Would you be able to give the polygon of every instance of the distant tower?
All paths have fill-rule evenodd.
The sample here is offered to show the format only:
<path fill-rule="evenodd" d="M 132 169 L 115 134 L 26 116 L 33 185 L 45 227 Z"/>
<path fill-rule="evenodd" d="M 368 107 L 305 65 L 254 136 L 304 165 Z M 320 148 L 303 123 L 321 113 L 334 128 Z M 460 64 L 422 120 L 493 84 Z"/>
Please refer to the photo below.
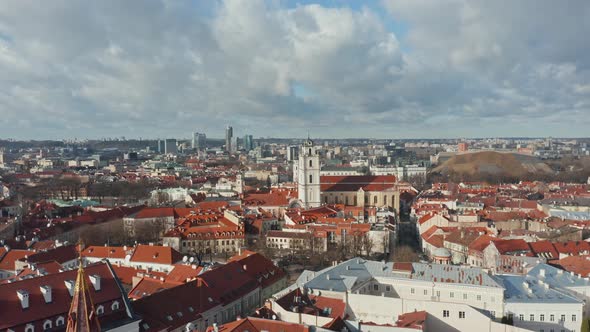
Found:
<path fill-rule="evenodd" d="M 244 186 L 243 179 L 241 174 L 237 174 L 236 177 L 236 189 L 239 195 L 244 193 Z"/>
<path fill-rule="evenodd" d="M 298 196 L 305 208 L 317 207 L 321 205 L 320 188 L 320 161 L 316 145 L 315 147 L 313 141 L 308 138 L 300 148 L 297 170 L 298 174 L 297 180 L 298 186 Z"/>
<path fill-rule="evenodd" d="M 82 331 L 99 332 L 101 331 L 98 317 L 95 310 L 86 279 L 85 272 L 82 266 L 82 262 L 80 258 L 77 277 L 71 304 L 68 315 L 66 332 L 75 332 Z"/>
<path fill-rule="evenodd" d="M 5 152 L 4 148 L 0 147 L 0 166 L 3 166 L 4 162 L 4 152 Z"/>
<path fill-rule="evenodd" d="M 232 150 L 232 145 L 233 129 L 231 126 L 227 126 L 225 130 L 225 149 L 226 151 L 231 152 Z"/>

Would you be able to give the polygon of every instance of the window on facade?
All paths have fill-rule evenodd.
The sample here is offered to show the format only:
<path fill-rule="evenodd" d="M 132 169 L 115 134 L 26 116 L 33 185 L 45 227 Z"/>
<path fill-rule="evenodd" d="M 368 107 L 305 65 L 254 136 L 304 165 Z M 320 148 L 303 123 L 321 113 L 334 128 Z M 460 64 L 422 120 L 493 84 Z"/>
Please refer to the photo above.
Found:
<path fill-rule="evenodd" d="M 379 286 L 376 284 L 373 286 L 374 290 L 374 291 L 378 291 L 379 290 Z"/>
<path fill-rule="evenodd" d="M 576 320 L 576 315 L 572 315 L 572 322 L 575 322 Z"/>
<path fill-rule="evenodd" d="M 378 199 L 378 197 L 376 196 L 374 196 L 374 203 L 376 206 Z"/>
<path fill-rule="evenodd" d="M 114 311 L 119 309 L 119 303 L 120 302 L 117 301 L 113 302 L 111 306 L 111 310 Z"/>
<path fill-rule="evenodd" d="M 534 321 L 534 314 L 530 314 L 530 321 Z"/>
<path fill-rule="evenodd" d="M 411 288 L 411 294 L 414 294 L 415 293 L 415 289 L 413 288 Z"/>
<path fill-rule="evenodd" d="M 61 316 L 57 318 L 56 322 L 56 326 L 61 326 L 65 324 L 65 320 L 63 316 L 62 318 Z"/>
<path fill-rule="evenodd" d="M 436 296 L 439 297 L 440 297 L 440 291 L 436 291 Z"/>
<path fill-rule="evenodd" d="M 477 300 L 480 301 L 481 301 L 481 295 L 477 295 Z"/>
<path fill-rule="evenodd" d="M 544 320 L 544 314 L 540 314 L 539 319 L 542 323 Z"/>
<path fill-rule="evenodd" d="M 565 321 L 565 317 L 567 317 L 565 315 L 561 315 L 560 320 L 561 321 Z"/>
<path fill-rule="evenodd" d="M 391 291 L 391 287 L 390 286 L 386 286 L 386 291 L 389 292 Z"/>
<path fill-rule="evenodd" d="M 524 321 L 524 316 L 525 315 L 521 314 L 520 313 L 519 318 L 520 321 Z"/>
<path fill-rule="evenodd" d="M 309 167 L 312 167 L 312 160 L 309 160 Z"/>
<path fill-rule="evenodd" d="M 104 314 L 104 308 L 101 304 L 100 306 L 98 306 L 96 310 L 96 314 L 100 316 L 100 315 Z"/>
<path fill-rule="evenodd" d="M 43 324 L 43 328 L 44 330 L 48 330 L 52 328 L 52 321 L 50 320 L 46 320 Z"/>
<path fill-rule="evenodd" d="M 309 183 L 311 184 L 313 181 L 313 175 L 309 175 Z"/>
<path fill-rule="evenodd" d="M 460 319 L 464 319 L 465 317 L 465 312 L 463 311 L 459 311 L 459 317 Z"/>
<path fill-rule="evenodd" d="M 554 314 L 551 314 L 550 317 L 550 321 L 553 322 L 554 320 Z"/>
<path fill-rule="evenodd" d="M 449 311 L 447 310 L 443 310 L 443 317 L 449 317 Z"/>
<path fill-rule="evenodd" d="M 467 298 L 467 293 L 464 293 L 463 295 L 463 299 L 466 300 Z"/>
<path fill-rule="evenodd" d="M 450 298 L 454 298 L 454 292 L 450 292 Z"/>

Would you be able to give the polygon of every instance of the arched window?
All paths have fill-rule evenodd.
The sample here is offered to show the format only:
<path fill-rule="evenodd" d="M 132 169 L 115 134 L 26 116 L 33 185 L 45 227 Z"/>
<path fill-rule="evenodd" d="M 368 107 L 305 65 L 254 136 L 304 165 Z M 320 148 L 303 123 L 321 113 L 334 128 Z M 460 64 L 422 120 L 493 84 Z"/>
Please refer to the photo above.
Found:
<path fill-rule="evenodd" d="M 354 196 L 353 201 L 354 202 L 354 206 L 357 206 L 357 196 Z"/>
<path fill-rule="evenodd" d="M 43 324 L 43 330 L 48 330 L 52 328 L 52 321 L 50 320 L 46 320 Z"/>
<path fill-rule="evenodd" d="M 311 184 L 313 180 L 313 175 L 310 174 L 309 177 L 309 183 Z"/>
<path fill-rule="evenodd" d="M 309 149 L 309 155 L 313 154 L 312 153 L 312 149 L 310 147 Z"/>
<path fill-rule="evenodd" d="M 114 301 L 111 306 L 111 310 L 114 311 L 118 310 L 119 308 L 119 303 L 118 301 Z"/>
<path fill-rule="evenodd" d="M 24 331 L 27 332 L 34 332 L 34 326 L 32 324 L 28 324 L 28 326 L 27 324 Z"/>
<path fill-rule="evenodd" d="M 65 322 L 65 321 L 64 317 L 61 316 L 57 318 L 56 321 L 56 326 L 63 326 Z"/>
<path fill-rule="evenodd" d="M 374 196 L 374 205 L 377 205 L 378 197 L 376 196 Z"/>
<path fill-rule="evenodd" d="M 347 195 L 345 198 L 345 205 L 349 205 L 349 199 Z"/>
<path fill-rule="evenodd" d="M 324 196 L 324 203 L 326 203 L 327 205 L 328 201 L 328 196 Z"/>
<path fill-rule="evenodd" d="M 104 307 L 101 305 L 99 305 L 96 310 L 97 315 L 99 315 L 99 316 L 104 314 Z"/>
<path fill-rule="evenodd" d="M 312 160 L 309 160 L 309 167 L 312 167 Z"/>

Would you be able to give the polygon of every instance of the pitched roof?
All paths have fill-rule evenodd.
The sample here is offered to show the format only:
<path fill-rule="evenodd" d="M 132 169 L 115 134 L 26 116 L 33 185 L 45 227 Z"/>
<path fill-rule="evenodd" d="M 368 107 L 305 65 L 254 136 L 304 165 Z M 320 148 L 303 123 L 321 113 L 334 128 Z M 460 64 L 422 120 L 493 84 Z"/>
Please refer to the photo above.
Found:
<path fill-rule="evenodd" d="M 3 310 L 0 310 L 0 328 L 4 329 L 45 318 L 62 315 L 66 318 L 72 298 L 66 286 L 65 281 L 75 281 L 77 274 L 77 270 L 71 270 L 52 274 L 17 281 L 0 285 L 0 295 Z M 98 292 L 92 287 L 88 288 L 95 304 L 103 303 L 115 300 L 122 301 L 124 294 L 122 294 L 113 274 L 106 262 L 85 267 L 86 281 L 90 286 L 89 276 L 94 275 L 100 276 L 101 288 Z M 17 290 L 26 290 L 29 295 L 29 306 L 27 310 L 23 310 L 17 294 Z M 51 286 L 52 298 L 51 303 L 46 303 L 41 292 L 41 286 Z"/>
<path fill-rule="evenodd" d="M 135 249 L 131 257 L 130 261 L 135 262 L 146 262 L 158 264 L 164 264 L 171 265 L 178 262 L 182 259 L 182 254 L 176 250 L 170 247 L 162 246 L 142 245 L 138 245 Z"/>
<path fill-rule="evenodd" d="M 86 257 L 102 258 L 125 259 L 126 255 L 132 254 L 134 249 L 133 247 L 127 247 L 105 246 L 89 246 L 82 251 L 81 256 Z"/>
<path fill-rule="evenodd" d="M 500 239 L 492 241 L 495 246 L 500 254 L 507 254 L 525 252 L 531 252 L 530 248 L 527 242 L 521 239 L 509 239 L 505 240 L 503 239 Z"/>
<path fill-rule="evenodd" d="M 356 192 L 362 188 L 365 191 L 382 191 L 393 188 L 396 183 L 396 176 L 320 176 L 320 183 L 321 191 L 325 192 L 334 191 L 352 191 Z"/>
<path fill-rule="evenodd" d="M 231 322 L 218 326 L 218 332 L 253 332 L 272 331 L 295 332 L 309 332 L 309 327 L 306 325 L 273 320 L 250 317 L 248 317 L 243 319 Z M 214 328 L 213 327 L 209 327 L 206 332 L 212 332 Z"/>
<path fill-rule="evenodd" d="M 49 250 L 32 254 L 25 258 L 21 258 L 20 261 L 25 261 L 31 263 L 37 263 L 51 261 L 55 261 L 61 264 L 70 261 L 74 260 L 78 257 L 78 253 L 77 249 L 75 245 L 69 245 L 65 246 L 61 246 L 54 249 Z"/>
<path fill-rule="evenodd" d="M 259 284 L 264 288 L 273 284 L 286 276 L 285 272 L 274 264 L 271 260 L 258 253 L 246 250 L 242 254 L 231 257 L 228 262 L 236 262 L 241 264 L 246 273 L 258 281 Z"/>
<path fill-rule="evenodd" d="M 416 312 L 405 313 L 398 316 L 398 320 L 396 322 L 396 326 L 401 327 L 422 330 L 427 319 L 428 315 L 426 311 L 414 311 Z"/>
<path fill-rule="evenodd" d="M 7 252 L 0 260 L 0 270 L 15 271 L 15 262 L 20 259 L 24 258 L 35 253 L 34 251 L 26 250 L 12 249 Z"/>

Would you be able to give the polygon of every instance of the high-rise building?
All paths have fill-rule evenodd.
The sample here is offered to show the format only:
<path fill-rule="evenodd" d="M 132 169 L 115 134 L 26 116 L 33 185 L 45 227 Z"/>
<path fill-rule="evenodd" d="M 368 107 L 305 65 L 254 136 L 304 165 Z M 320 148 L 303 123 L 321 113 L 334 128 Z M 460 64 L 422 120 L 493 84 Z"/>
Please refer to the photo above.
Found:
<path fill-rule="evenodd" d="M 297 146 L 289 146 L 287 149 L 287 161 L 294 161 L 298 159 L 299 153 L 299 147 Z"/>
<path fill-rule="evenodd" d="M 177 143 L 176 139 L 167 139 L 165 140 L 164 153 L 167 154 L 175 154 L 178 152 L 177 147 Z"/>
<path fill-rule="evenodd" d="M 158 139 L 157 148 L 158 153 L 165 153 L 165 140 L 162 140 Z"/>
<path fill-rule="evenodd" d="M 227 126 L 225 130 L 225 150 L 228 151 L 232 151 L 232 146 L 231 146 L 233 134 L 233 129 L 231 126 Z"/>
<path fill-rule="evenodd" d="M 230 146 L 230 150 L 231 152 L 235 152 L 238 151 L 239 147 L 239 138 L 237 137 L 232 137 L 231 140 Z"/>
<path fill-rule="evenodd" d="M 206 148 L 206 136 L 204 133 L 200 133 L 197 132 L 193 133 L 192 146 L 191 144 L 192 149 L 201 150 Z"/>
<path fill-rule="evenodd" d="M 252 150 L 253 150 L 254 146 L 253 137 L 252 135 L 244 135 L 242 144 L 245 151 L 248 152 Z"/>
<path fill-rule="evenodd" d="M 4 163 L 4 148 L 0 148 L 0 165 L 1 167 Z"/>

